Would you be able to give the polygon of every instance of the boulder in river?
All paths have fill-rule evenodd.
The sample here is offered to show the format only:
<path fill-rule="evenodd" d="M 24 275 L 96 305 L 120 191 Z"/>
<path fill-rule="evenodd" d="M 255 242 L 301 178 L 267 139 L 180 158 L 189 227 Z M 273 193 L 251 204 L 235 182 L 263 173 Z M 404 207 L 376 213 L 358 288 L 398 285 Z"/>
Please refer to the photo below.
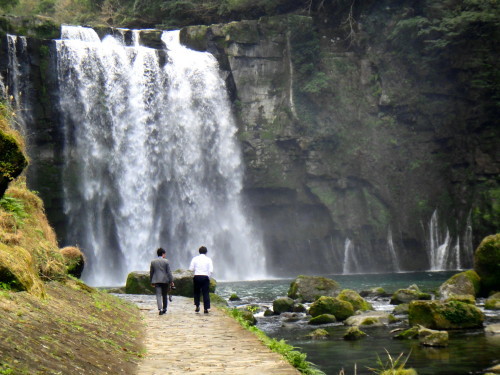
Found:
<path fill-rule="evenodd" d="M 367 334 L 359 329 L 357 326 L 353 326 L 348 328 L 346 332 L 344 333 L 343 338 L 345 340 L 349 340 L 351 341 L 358 340 L 367 336 Z"/>
<path fill-rule="evenodd" d="M 455 296 L 468 295 L 476 296 L 480 289 L 480 278 L 478 274 L 473 270 L 463 271 L 452 276 L 439 287 L 439 291 L 440 299 L 449 299 Z"/>
<path fill-rule="evenodd" d="M 338 298 L 322 296 L 318 300 L 310 305 L 309 312 L 313 317 L 324 314 L 331 314 L 335 316 L 337 320 L 342 321 L 353 315 L 354 315 L 354 309 L 351 303 L 338 299 Z"/>
<path fill-rule="evenodd" d="M 481 280 L 481 292 L 484 296 L 493 291 L 500 291 L 500 233 L 491 235 L 484 238 L 476 250 L 474 256 L 474 268 Z"/>
<path fill-rule="evenodd" d="M 500 292 L 498 292 L 493 294 L 487 298 L 484 305 L 485 309 L 492 310 L 500 310 Z"/>
<path fill-rule="evenodd" d="M 395 318 L 391 314 L 386 312 L 380 311 L 372 311 L 366 312 L 348 317 L 344 322 L 345 325 L 352 326 L 383 326 L 388 324 Z"/>
<path fill-rule="evenodd" d="M 313 325 L 317 325 L 333 323 L 336 322 L 336 318 L 334 315 L 330 314 L 322 314 L 312 318 L 309 320 L 309 324 Z"/>
<path fill-rule="evenodd" d="M 442 302 L 444 301 L 412 301 L 409 306 L 409 325 L 421 325 L 427 328 L 434 329 L 458 329 L 481 328 L 484 320 L 484 315 L 482 311 L 474 305 L 456 301 Z"/>
<path fill-rule="evenodd" d="M 421 326 L 419 328 L 418 335 L 420 344 L 424 346 L 440 347 L 444 347 L 448 346 L 448 342 L 449 336 L 447 331 L 432 330 Z"/>
<path fill-rule="evenodd" d="M 431 298 L 430 294 L 421 292 L 417 285 L 413 285 L 405 289 L 400 289 L 395 292 L 391 298 L 390 303 L 396 305 L 400 304 L 407 303 L 414 300 L 430 300 Z"/>
<path fill-rule="evenodd" d="M 288 297 L 280 297 L 273 301 L 273 310 L 275 314 L 280 314 L 286 312 L 293 312 L 294 300 Z"/>
<path fill-rule="evenodd" d="M 338 299 L 345 301 L 350 302 L 354 309 L 354 311 L 363 311 L 372 310 L 373 306 L 362 297 L 356 291 L 348 289 L 345 289 L 341 291 L 342 292 L 338 295 Z"/>
<path fill-rule="evenodd" d="M 333 297 L 337 296 L 340 291 L 340 285 L 335 281 L 328 278 L 317 276 L 308 276 L 300 275 L 290 285 L 288 292 L 288 298 L 297 299 L 301 302 L 313 302 L 321 296 L 326 296 Z"/>

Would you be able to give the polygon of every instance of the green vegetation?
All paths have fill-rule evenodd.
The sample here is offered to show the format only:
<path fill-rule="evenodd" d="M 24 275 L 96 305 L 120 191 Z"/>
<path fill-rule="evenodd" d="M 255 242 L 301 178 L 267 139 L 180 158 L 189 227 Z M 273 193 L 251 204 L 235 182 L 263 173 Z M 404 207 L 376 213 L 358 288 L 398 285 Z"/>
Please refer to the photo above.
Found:
<path fill-rule="evenodd" d="M 270 338 L 262 331 L 256 327 L 249 324 L 249 322 L 242 317 L 242 312 L 237 309 L 230 310 L 226 309 L 227 313 L 237 320 L 244 328 L 252 332 L 268 347 L 273 351 L 282 355 L 286 360 L 303 374 L 312 375 L 322 375 L 324 373 L 318 369 L 310 362 L 306 360 L 307 356 L 288 344 L 287 344 L 285 340 L 278 340 Z"/>

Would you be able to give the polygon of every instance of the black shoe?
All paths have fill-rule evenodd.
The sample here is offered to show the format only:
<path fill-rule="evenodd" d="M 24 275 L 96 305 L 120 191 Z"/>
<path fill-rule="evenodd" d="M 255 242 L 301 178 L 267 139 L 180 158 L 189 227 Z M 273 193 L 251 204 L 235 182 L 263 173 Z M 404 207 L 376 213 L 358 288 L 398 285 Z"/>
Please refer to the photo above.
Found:
<path fill-rule="evenodd" d="M 208 314 L 209 312 L 206 308 L 204 311 L 205 314 Z"/>
<path fill-rule="evenodd" d="M 159 315 L 162 315 L 166 313 L 166 309 L 162 310 L 160 310 L 159 313 Z"/>
<path fill-rule="evenodd" d="M 199 306 L 196 306 L 195 312 L 199 312 L 200 310 Z"/>

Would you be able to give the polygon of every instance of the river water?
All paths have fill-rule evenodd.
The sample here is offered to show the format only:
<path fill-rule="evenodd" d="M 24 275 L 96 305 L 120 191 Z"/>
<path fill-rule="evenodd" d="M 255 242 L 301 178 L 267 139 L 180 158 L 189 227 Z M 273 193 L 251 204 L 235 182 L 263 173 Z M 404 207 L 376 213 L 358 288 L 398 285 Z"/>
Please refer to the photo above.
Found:
<path fill-rule="evenodd" d="M 261 313 L 256 315 L 258 320 L 258 327 L 271 337 L 278 339 L 284 339 L 291 345 L 297 347 L 307 355 L 307 359 L 315 364 L 328 375 L 337 375 L 343 368 L 346 375 L 374 374 L 368 367 L 381 368 L 376 364 L 379 357 L 385 364 L 388 352 L 393 358 L 404 352 L 404 357 L 410 355 L 406 366 L 415 368 L 419 375 L 442 375 L 483 374 L 487 368 L 497 363 L 500 358 L 500 336 L 485 335 L 483 330 L 450 331 L 450 345 L 445 348 L 432 348 L 419 346 L 418 340 L 393 340 L 391 330 L 408 327 L 404 320 L 382 328 L 362 328 L 369 335 L 360 341 L 346 341 L 342 338 L 346 328 L 341 322 L 320 327 L 328 330 L 331 336 L 325 340 L 312 340 L 304 337 L 319 326 L 309 326 L 306 318 L 296 321 L 287 321 L 279 316 L 265 317 Z M 375 287 L 383 287 L 388 294 L 415 283 L 421 290 L 432 293 L 455 272 L 430 272 L 354 275 L 324 275 L 339 282 L 343 288 L 359 291 Z M 218 282 L 217 293 L 227 299 L 232 293 L 236 293 L 242 300 L 231 305 L 235 306 L 249 304 L 257 304 L 263 307 L 272 307 L 272 301 L 278 297 L 286 295 L 292 279 L 234 282 Z M 389 304 L 389 297 L 374 299 L 367 298 L 374 306 L 376 310 L 392 311 L 394 306 Z M 486 324 L 500 323 L 500 312 L 486 310 Z M 481 307 L 484 301 L 479 299 L 477 304 Z"/>

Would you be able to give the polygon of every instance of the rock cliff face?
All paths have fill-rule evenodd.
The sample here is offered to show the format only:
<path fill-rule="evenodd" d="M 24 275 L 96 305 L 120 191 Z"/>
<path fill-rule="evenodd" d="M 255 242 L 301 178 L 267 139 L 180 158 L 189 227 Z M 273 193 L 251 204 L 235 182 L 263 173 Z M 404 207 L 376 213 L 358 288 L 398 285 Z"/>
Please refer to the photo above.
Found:
<path fill-rule="evenodd" d="M 468 267 L 472 266 L 472 250 L 484 235 L 498 231 L 500 221 L 499 152 L 499 72 L 497 68 L 499 25 L 480 9 L 469 10 L 465 19 L 418 1 L 406 1 L 396 7 L 385 1 L 369 2 L 341 7 L 340 1 L 312 15 L 287 15 L 205 26 L 190 26 L 181 30 L 181 41 L 194 49 L 211 51 L 218 59 L 234 104 L 246 168 L 245 193 L 249 207 L 261 224 L 267 247 L 267 262 L 270 274 L 289 275 L 308 272 L 370 272 Z M 44 197 L 49 215 L 62 237 L 64 229 L 57 188 L 48 188 L 45 179 L 57 186 L 61 147 L 55 100 L 50 96 L 57 92 L 51 79 L 50 48 L 43 42 L 33 40 L 30 63 L 35 71 L 34 97 L 38 97 L 36 143 L 39 167 L 31 185 Z M 0 60 L 5 77 L 7 52 L 5 46 Z"/>

